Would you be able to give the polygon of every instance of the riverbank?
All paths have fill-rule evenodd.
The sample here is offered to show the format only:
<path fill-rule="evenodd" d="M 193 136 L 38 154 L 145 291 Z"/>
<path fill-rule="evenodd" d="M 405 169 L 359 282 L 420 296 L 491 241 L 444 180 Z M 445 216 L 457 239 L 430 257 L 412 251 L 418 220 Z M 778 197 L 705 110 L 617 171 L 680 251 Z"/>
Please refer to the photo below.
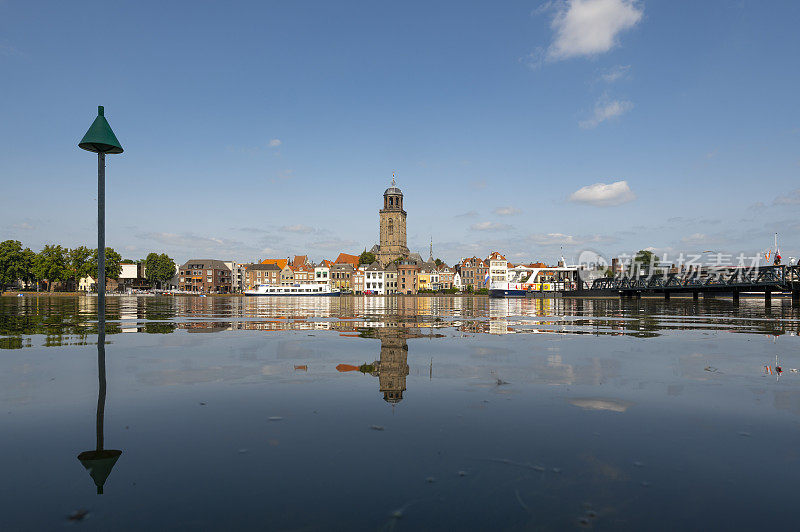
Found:
<path fill-rule="evenodd" d="M 442 293 L 400 294 L 383 295 L 369 294 L 343 294 L 337 297 L 361 297 L 378 298 L 401 297 L 405 298 L 428 297 L 488 297 L 488 294 L 466 293 L 459 293 L 453 294 L 441 292 Z M 152 297 L 156 296 L 175 297 L 183 296 L 188 297 L 245 297 L 245 295 L 240 293 L 214 294 L 186 293 L 137 293 L 133 294 L 117 293 L 107 293 L 106 297 Z M 85 296 L 96 297 L 96 294 L 83 292 L 32 292 L 4 291 L 0 295 L 10 297 L 16 297 L 20 295 L 24 297 L 70 297 Z M 246 296 L 249 297 L 269 297 L 267 296 Z"/>

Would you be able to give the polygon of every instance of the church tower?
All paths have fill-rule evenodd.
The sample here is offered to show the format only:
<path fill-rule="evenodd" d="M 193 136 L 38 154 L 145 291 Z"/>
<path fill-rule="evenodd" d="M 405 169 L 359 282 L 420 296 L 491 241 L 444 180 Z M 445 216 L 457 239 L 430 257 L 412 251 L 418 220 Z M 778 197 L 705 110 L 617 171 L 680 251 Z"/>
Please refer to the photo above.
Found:
<path fill-rule="evenodd" d="M 397 187 L 393 176 L 391 186 L 384 191 L 383 199 L 384 203 L 383 207 L 379 212 L 379 246 L 376 260 L 383 266 L 400 257 L 405 258 L 410 254 L 407 245 L 406 218 L 407 214 L 403 207 L 403 192 Z"/>

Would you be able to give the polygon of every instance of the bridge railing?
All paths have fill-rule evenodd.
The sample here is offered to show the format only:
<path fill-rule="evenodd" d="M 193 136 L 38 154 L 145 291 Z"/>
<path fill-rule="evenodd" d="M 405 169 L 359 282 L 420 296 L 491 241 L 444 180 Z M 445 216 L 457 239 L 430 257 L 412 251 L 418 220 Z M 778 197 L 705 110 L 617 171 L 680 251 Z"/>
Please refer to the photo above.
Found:
<path fill-rule="evenodd" d="M 594 280 L 591 285 L 592 290 L 661 290 L 719 288 L 775 287 L 781 289 L 789 289 L 793 283 L 800 283 L 800 265 L 789 266 L 785 265 L 778 266 L 744 267 L 708 267 L 680 272 L 658 272 L 602 278 Z"/>

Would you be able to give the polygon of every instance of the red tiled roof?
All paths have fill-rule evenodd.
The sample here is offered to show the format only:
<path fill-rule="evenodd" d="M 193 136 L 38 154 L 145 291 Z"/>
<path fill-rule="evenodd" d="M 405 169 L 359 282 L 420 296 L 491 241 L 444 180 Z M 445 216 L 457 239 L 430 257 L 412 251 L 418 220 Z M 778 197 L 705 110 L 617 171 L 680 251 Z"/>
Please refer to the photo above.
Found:
<path fill-rule="evenodd" d="M 278 266 L 279 268 L 283 269 L 287 264 L 288 260 L 286 259 L 265 259 L 260 263 L 263 264 L 274 264 Z"/>
<path fill-rule="evenodd" d="M 344 253 L 340 253 L 335 262 L 336 263 L 347 263 L 353 265 L 354 268 L 358 266 L 359 262 L 359 256 Z"/>

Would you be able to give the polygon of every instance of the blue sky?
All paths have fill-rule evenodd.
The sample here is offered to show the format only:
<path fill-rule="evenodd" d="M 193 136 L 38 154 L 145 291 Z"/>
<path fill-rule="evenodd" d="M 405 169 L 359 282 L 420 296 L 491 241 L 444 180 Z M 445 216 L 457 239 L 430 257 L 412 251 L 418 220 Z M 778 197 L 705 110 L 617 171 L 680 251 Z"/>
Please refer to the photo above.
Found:
<path fill-rule="evenodd" d="M 797 103 L 800 2 L 607 0 L 473 2 L 86 2 L 0 1 L 0 176 L 3 192 L 0 239 L 14 238 L 37 250 L 47 243 L 93 246 L 96 239 L 96 165 L 90 154 L 75 147 L 101 104 L 126 153 L 108 158 L 107 242 L 131 259 L 164 250 L 181 262 L 193 256 L 243 260 L 307 253 L 315 260 L 369 248 L 378 240 L 378 210 L 393 171 L 405 194 L 410 248 L 426 254 L 432 236 L 435 254 L 449 261 L 498 249 L 512 260 L 556 260 L 561 245 L 569 261 L 588 249 L 610 256 L 649 247 L 670 255 L 708 250 L 752 254 L 768 248 L 778 230 L 783 256 L 800 256 L 800 107 Z"/>

